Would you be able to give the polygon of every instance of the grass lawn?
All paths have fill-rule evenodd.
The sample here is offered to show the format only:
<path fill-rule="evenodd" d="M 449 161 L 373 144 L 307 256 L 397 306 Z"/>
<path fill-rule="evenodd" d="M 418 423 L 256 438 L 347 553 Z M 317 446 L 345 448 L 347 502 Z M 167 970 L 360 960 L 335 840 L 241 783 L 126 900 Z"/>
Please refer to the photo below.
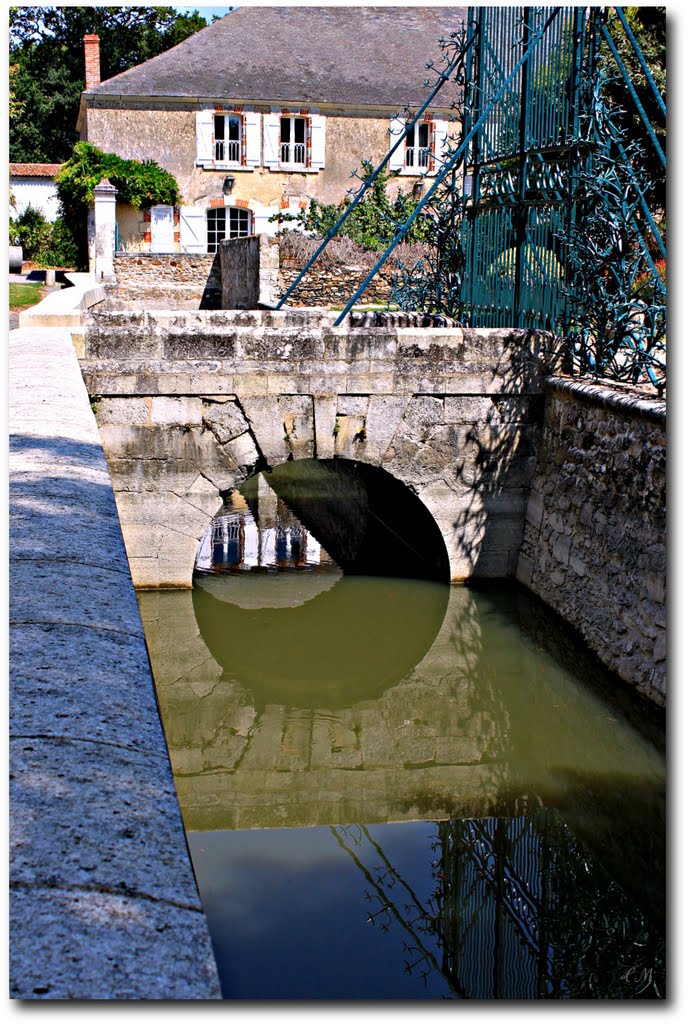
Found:
<path fill-rule="evenodd" d="M 14 312 L 26 309 L 38 303 L 43 298 L 43 286 L 39 283 L 30 283 L 22 284 L 10 283 L 9 288 L 9 309 Z"/>

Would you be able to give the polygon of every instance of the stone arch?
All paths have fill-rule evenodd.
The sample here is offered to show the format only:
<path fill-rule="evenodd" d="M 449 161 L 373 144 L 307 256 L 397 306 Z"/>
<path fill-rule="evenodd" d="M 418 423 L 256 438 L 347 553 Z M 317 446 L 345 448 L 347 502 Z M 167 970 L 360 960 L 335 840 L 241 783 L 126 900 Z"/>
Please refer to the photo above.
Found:
<path fill-rule="evenodd" d="M 523 487 L 506 486 L 488 462 L 499 449 L 481 434 L 494 428 L 476 425 L 472 398 L 457 400 L 428 395 L 325 393 L 259 395 L 253 394 L 210 394 L 103 400 L 99 422 L 112 474 L 124 536 L 135 586 L 190 588 L 198 546 L 212 518 L 221 508 L 224 497 L 257 470 L 273 468 L 293 460 L 346 460 L 383 469 L 418 498 L 441 531 L 448 558 L 450 581 L 465 579 L 472 575 L 512 576 L 521 540 L 525 498 Z M 262 359 L 269 360 L 275 342 L 257 332 L 251 342 Z M 511 467 L 519 433 L 508 427 L 502 460 Z M 122 408 L 121 426 L 115 424 L 113 408 Z M 259 384 L 267 388 L 270 373 L 261 375 Z"/>
<path fill-rule="evenodd" d="M 450 578 L 454 575 L 448 538 L 442 524 L 447 512 L 445 496 L 441 487 L 419 487 L 427 478 L 427 472 L 419 472 L 413 459 L 397 458 L 393 442 L 399 427 L 407 434 L 419 413 L 412 398 L 388 396 L 316 395 L 281 395 L 277 396 L 203 397 L 201 442 L 204 450 L 196 461 L 204 470 L 196 486 L 208 491 L 209 501 L 202 504 L 207 511 L 197 539 L 198 545 L 212 518 L 220 509 L 224 496 L 258 471 L 274 469 L 292 461 L 313 460 L 365 465 L 381 471 L 390 479 L 390 489 L 396 488 L 396 500 L 403 499 L 402 489 L 414 495 L 429 517 L 420 529 L 431 530 L 434 522 L 442 535 L 447 566 L 427 574 L 433 578 Z M 184 573 L 190 584 L 195 556 L 189 562 L 188 552 Z M 410 407 L 410 422 L 404 417 Z M 443 559 L 436 551 L 437 565 Z M 417 524 L 424 523 L 419 514 Z"/>

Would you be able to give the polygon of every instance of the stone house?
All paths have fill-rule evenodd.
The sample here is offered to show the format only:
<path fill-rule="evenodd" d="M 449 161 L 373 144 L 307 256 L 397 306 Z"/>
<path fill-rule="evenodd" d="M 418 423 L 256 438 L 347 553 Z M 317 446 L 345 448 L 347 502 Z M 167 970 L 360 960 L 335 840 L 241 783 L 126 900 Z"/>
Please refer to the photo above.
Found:
<path fill-rule="evenodd" d="M 378 163 L 402 133 L 407 135 L 390 164 L 403 191 L 422 190 L 424 179 L 433 175 L 446 143 L 454 95 L 450 83 L 437 96 L 446 106 L 429 109 L 412 131 L 406 132 L 407 109 L 419 109 L 436 77 L 428 71 L 428 61 L 441 65 L 440 39 L 459 29 L 466 16 L 466 7 L 240 7 L 172 49 L 109 80 L 100 82 L 98 36 L 85 36 L 86 82 L 77 123 L 81 138 L 124 158 L 153 159 L 175 176 L 183 199 L 179 209 L 159 205 L 144 214 L 118 204 L 118 233 L 124 247 L 132 251 L 214 253 L 222 239 L 255 234 L 277 234 L 281 217 L 306 208 L 312 198 L 324 203 L 339 202 L 352 186 L 351 174 L 366 158 Z"/>

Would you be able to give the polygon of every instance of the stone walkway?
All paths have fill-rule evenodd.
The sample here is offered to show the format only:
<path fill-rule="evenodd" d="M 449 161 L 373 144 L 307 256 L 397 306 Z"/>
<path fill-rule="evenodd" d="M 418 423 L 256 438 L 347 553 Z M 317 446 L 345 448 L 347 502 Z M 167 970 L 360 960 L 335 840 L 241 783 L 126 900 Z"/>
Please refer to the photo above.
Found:
<path fill-rule="evenodd" d="M 140 616 L 128 566 L 107 467 L 69 331 L 45 327 L 12 331 L 9 342 L 10 454 L 10 841 L 10 995 L 16 999 L 218 999 L 220 992 L 213 953 L 189 857 L 158 712 Z"/>

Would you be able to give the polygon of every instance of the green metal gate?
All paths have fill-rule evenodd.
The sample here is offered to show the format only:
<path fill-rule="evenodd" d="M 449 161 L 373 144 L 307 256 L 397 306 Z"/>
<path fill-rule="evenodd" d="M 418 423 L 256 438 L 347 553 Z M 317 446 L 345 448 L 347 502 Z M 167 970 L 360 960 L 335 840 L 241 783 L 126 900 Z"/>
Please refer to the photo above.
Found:
<path fill-rule="evenodd" d="M 471 7 L 467 21 L 443 44 L 443 66 L 428 102 L 441 91 L 454 90 L 457 134 L 440 167 L 427 176 L 428 189 L 406 222 L 395 227 L 395 236 L 335 322 L 341 323 L 419 216 L 429 214 L 434 252 L 409 272 L 400 269 L 394 299 L 401 309 L 448 315 L 464 325 L 549 330 L 565 338 L 566 371 L 654 385 L 661 394 L 666 386 L 666 250 L 656 211 L 650 208 L 646 152 L 637 138 L 628 139 L 609 98 L 610 66 L 626 91 L 628 103 L 647 132 L 647 145 L 662 175 L 667 165 L 664 150 L 653 125 L 666 119 L 666 107 L 621 8 Z M 352 202 L 280 302 L 279 308 L 385 167 L 403 135 L 379 166 L 367 175 Z M 650 88 L 654 118 L 646 112 L 615 38 L 621 36 Z M 411 130 L 428 103 L 414 114 L 408 110 L 407 129 Z"/>

